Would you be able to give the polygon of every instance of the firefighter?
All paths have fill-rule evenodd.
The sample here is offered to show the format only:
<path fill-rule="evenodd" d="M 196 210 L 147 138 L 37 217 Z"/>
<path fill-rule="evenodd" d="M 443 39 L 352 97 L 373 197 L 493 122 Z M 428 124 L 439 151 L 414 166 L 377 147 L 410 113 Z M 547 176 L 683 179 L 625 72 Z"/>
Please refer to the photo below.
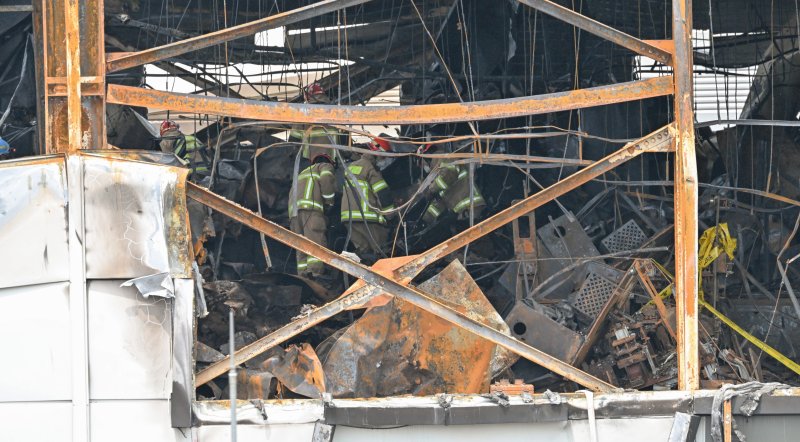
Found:
<path fill-rule="evenodd" d="M 382 250 L 388 239 L 389 230 L 384 212 L 394 209 L 391 199 L 388 186 L 376 165 L 378 157 L 374 155 L 362 155 L 359 159 L 349 164 L 345 173 L 344 187 L 341 208 L 341 221 L 348 229 L 350 239 L 354 245 L 358 256 L 367 261 L 373 261 L 384 254 Z M 381 138 L 377 138 L 370 145 L 370 150 L 386 152 L 391 151 L 389 142 Z"/>
<path fill-rule="evenodd" d="M 340 144 L 344 135 L 339 130 L 319 126 L 293 125 L 289 135 L 290 141 L 301 143 L 303 151 L 301 156 L 308 161 L 320 154 L 328 151 L 324 146 L 332 144 Z M 306 102 L 310 104 L 329 104 L 330 101 L 325 90 L 317 83 L 313 83 L 304 89 L 304 97 Z"/>
<path fill-rule="evenodd" d="M 180 130 L 180 125 L 171 120 L 164 120 L 160 126 L 160 133 L 161 137 L 160 146 L 162 152 L 167 153 L 174 153 L 183 164 L 191 168 L 193 172 L 203 172 L 208 171 L 209 161 L 205 152 L 205 146 L 197 140 L 194 135 L 185 135 Z"/>
<path fill-rule="evenodd" d="M 451 211 L 460 219 L 469 219 L 470 207 L 472 205 L 475 218 L 479 216 L 485 206 L 485 202 L 478 188 L 474 183 L 470 183 L 468 166 L 452 164 L 452 161 L 442 158 L 434 158 L 430 164 L 430 170 L 438 172 L 433 184 L 428 190 L 430 201 L 423 215 L 423 221 L 430 226 L 446 211 Z M 444 153 L 444 149 L 435 147 L 431 153 Z M 430 150 L 431 145 L 426 145 L 422 153 Z M 472 190 L 472 198 L 470 198 L 470 190 Z"/>
<path fill-rule="evenodd" d="M 289 209 L 290 227 L 293 232 L 297 233 L 322 246 L 327 248 L 327 233 L 328 225 L 325 211 L 334 205 L 335 194 L 334 162 L 328 154 L 317 154 L 312 160 L 312 164 L 301 172 L 296 179 L 296 188 L 291 188 Z M 325 269 L 323 264 L 317 257 L 309 256 L 298 250 L 296 254 L 297 258 L 297 273 L 302 276 L 317 279 L 324 277 Z"/>

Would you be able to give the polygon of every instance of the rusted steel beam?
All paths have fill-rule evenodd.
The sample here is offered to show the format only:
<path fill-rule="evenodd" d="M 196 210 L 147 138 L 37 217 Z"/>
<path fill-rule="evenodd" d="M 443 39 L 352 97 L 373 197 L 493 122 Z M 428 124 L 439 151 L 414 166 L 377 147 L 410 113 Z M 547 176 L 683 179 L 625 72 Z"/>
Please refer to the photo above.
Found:
<path fill-rule="evenodd" d="M 284 244 L 308 254 L 381 290 L 385 291 L 476 335 L 505 348 L 570 380 L 595 391 L 612 391 L 617 388 L 564 362 L 469 317 L 439 302 L 417 289 L 380 274 L 367 267 L 342 256 L 266 219 L 243 207 L 192 183 L 187 183 L 187 196 L 231 218 Z M 224 360 L 214 364 L 196 376 L 198 386 L 229 370 L 229 363 Z M 240 363 L 247 360 L 238 356 L 248 350 L 249 345 L 234 353 L 234 361 Z M 333 304 L 337 302 L 346 303 L 350 296 L 345 296 L 329 304 Z"/>
<path fill-rule="evenodd" d="M 408 263 L 395 271 L 396 280 L 408 282 L 427 265 L 474 240 L 487 234 L 559 196 L 563 195 L 571 190 L 644 152 L 668 151 L 673 148 L 671 128 L 665 127 L 641 139 L 628 144 L 618 151 L 534 195 L 478 224 L 423 254 L 415 257 Z M 289 339 L 317 324 L 343 311 L 363 305 L 371 298 L 383 292 L 382 288 L 365 286 L 314 310 L 307 315 L 244 347 L 236 352 L 235 358 L 238 363 L 244 362 Z M 227 364 L 220 362 L 199 373 L 195 379 L 198 386 L 225 372 Z M 189 197 L 194 198 L 191 192 L 187 191 Z"/>
<path fill-rule="evenodd" d="M 642 285 L 653 301 L 665 327 L 672 338 L 677 340 L 676 334 L 669 320 L 667 311 L 665 305 L 648 274 L 648 270 L 652 268 L 652 266 L 648 261 L 636 259 L 638 260 L 634 260 L 634 268 Z"/>
<path fill-rule="evenodd" d="M 74 152 L 80 149 L 81 137 L 81 57 L 80 25 L 79 14 L 79 0 L 65 0 L 63 6 L 65 11 L 64 16 L 66 55 L 66 86 L 67 108 L 67 126 L 68 152 Z"/>
<path fill-rule="evenodd" d="M 118 55 L 108 58 L 107 65 L 107 72 L 114 72 L 166 59 L 240 38 L 250 36 L 260 32 L 299 22 L 341 9 L 366 3 L 371 0 L 326 0 L 316 3 L 266 17 L 261 19 L 198 36 L 189 38 L 168 44 L 136 52 Z"/>
<path fill-rule="evenodd" d="M 190 83 L 203 90 L 212 91 L 216 91 L 216 94 L 221 96 L 223 89 L 230 97 L 237 98 L 247 98 L 230 88 L 218 82 L 205 79 L 195 73 L 185 69 L 172 62 L 160 61 L 154 63 L 155 66 L 165 71 Z M 136 50 L 133 47 L 125 44 L 116 38 L 110 35 L 105 35 L 105 43 L 127 52 L 132 52 Z"/>
<path fill-rule="evenodd" d="M 723 401 L 723 442 L 733 442 L 733 438 L 732 423 L 733 419 L 732 414 L 732 403 L 731 399 Z"/>
<path fill-rule="evenodd" d="M 427 266 L 455 251 L 520 217 L 529 213 L 544 204 L 568 192 L 609 171 L 623 163 L 645 152 L 669 152 L 673 150 L 672 139 L 672 126 L 667 126 L 642 138 L 627 144 L 619 150 L 585 168 L 494 215 L 417 256 L 398 270 L 399 274 L 405 277 L 414 277 Z"/>
<path fill-rule="evenodd" d="M 37 55 L 37 60 L 41 60 L 41 65 L 37 65 L 37 76 L 42 75 L 38 82 L 41 87 L 40 95 L 44 97 L 44 119 L 42 123 L 46 153 L 73 152 L 79 149 L 105 148 L 105 71 L 103 39 L 103 0 L 37 0 L 34 31 L 38 33 L 35 39 L 41 50 L 41 56 Z"/>
<path fill-rule="evenodd" d="M 674 202 L 676 331 L 677 337 L 678 386 L 682 390 L 694 390 L 699 388 L 698 311 L 697 289 L 698 279 L 698 260 L 697 255 L 698 241 L 698 177 L 696 164 L 693 101 L 692 14 L 692 0 L 673 0 L 673 37 L 675 44 L 673 67 L 675 86 L 674 104 L 676 132 Z"/>
<path fill-rule="evenodd" d="M 309 104 L 297 104 L 235 99 L 168 92 L 118 85 L 108 85 L 107 102 L 181 112 L 194 113 L 293 123 L 339 124 L 348 125 L 426 124 L 508 118 L 570 110 L 618 103 L 673 94 L 673 85 L 671 77 L 658 77 L 652 79 L 622 83 L 572 91 L 525 97 L 474 102 L 382 107 L 313 105 Z"/>
<path fill-rule="evenodd" d="M 44 22 L 44 15 L 43 10 L 45 6 L 43 1 L 37 0 L 32 3 L 33 12 L 32 15 L 33 35 L 34 57 L 35 63 L 34 67 L 36 80 L 36 95 L 37 99 L 36 116 L 38 124 L 36 142 L 36 148 L 34 152 L 38 155 L 44 155 L 47 153 L 46 132 L 45 128 L 48 127 L 46 106 L 47 100 L 45 97 L 45 73 L 44 69 L 45 65 L 44 36 L 43 30 Z"/>
<path fill-rule="evenodd" d="M 567 8 L 547 0 L 517 0 L 521 3 L 597 36 L 626 48 L 638 54 L 649 57 L 664 64 L 671 64 L 672 54 L 662 48 L 637 38 L 599 22 Z"/>

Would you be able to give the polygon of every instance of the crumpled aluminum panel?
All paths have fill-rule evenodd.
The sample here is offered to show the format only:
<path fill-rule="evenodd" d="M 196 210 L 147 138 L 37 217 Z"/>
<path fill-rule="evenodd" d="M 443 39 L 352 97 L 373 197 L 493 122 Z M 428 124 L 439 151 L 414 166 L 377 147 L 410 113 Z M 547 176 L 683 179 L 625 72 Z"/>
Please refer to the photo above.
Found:
<path fill-rule="evenodd" d="M 69 280 L 69 262 L 67 228 L 67 185 L 64 159 L 61 155 L 28 160 L 0 162 L 0 264 L 0 288 L 39 284 Z"/>
<path fill-rule="evenodd" d="M 174 278 L 191 278 L 191 243 L 184 188 L 187 169 L 115 158 L 108 154 L 99 155 L 83 154 L 84 171 L 85 237 L 87 278 L 106 279 L 129 279 L 168 271 Z M 109 248 L 113 248 L 116 253 L 109 253 Z"/>
<path fill-rule="evenodd" d="M 504 351 L 498 351 L 496 345 L 395 297 L 385 305 L 371 308 L 342 334 L 326 354 L 319 354 L 323 362 L 327 390 L 335 397 L 376 397 L 405 394 L 428 395 L 439 393 L 484 393 L 489 391 L 490 377 L 517 360 Z M 510 335 L 508 327 L 460 263 L 455 260 L 439 274 L 419 286 L 423 290 L 442 302 L 480 322 Z"/>

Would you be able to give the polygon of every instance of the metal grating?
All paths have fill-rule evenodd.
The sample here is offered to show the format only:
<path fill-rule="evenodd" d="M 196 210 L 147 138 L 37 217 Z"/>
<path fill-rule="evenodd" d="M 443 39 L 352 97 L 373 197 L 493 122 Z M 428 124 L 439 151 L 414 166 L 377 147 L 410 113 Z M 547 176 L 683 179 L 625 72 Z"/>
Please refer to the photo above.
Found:
<path fill-rule="evenodd" d="M 596 318 L 605 304 L 612 295 L 617 285 L 616 283 L 606 278 L 595 272 L 590 272 L 580 289 L 577 293 L 572 305 L 576 310 L 590 318 Z"/>
<path fill-rule="evenodd" d="M 630 220 L 622 226 L 600 241 L 609 252 L 614 253 L 637 249 L 647 240 L 647 236 L 634 220 Z"/>

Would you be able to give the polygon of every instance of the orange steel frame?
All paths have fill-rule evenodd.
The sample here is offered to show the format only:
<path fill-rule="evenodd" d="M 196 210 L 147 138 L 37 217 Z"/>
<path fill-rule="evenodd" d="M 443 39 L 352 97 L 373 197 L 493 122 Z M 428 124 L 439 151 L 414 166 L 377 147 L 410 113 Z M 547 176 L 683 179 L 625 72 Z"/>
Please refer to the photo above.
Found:
<path fill-rule="evenodd" d="M 161 107 L 198 114 L 236 116 L 282 122 L 322 124 L 390 124 L 417 122 L 469 121 L 568 110 L 667 95 L 674 95 L 674 123 L 626 146 L 616 152 L 419 255 L 387 275 L 348 260 L 206 190 L 189 184 L 187 195 L 255 229 L 361 279 L 359 287 L 233 354 L 237 362 L 244 361 L 345 309 L 353 308 L 386 291 L 596 391 L 611 391 L 613 386 L 519 341 L 480 324 L 438 302 L 409 283 L 414 276 L 436 260 L 644 152 L 675 152 L 675 287 L 677 318 L 676 328 L 679 377 L 678 388 L 691 391 L 699 388 L 697 280 L 697 193 L 692 86 L 691 0 L 672 0 L 672 41 L 642 41 L 547 0 L 518 0 L 525 5 L 629 49 L 672 66 L 673 76 L 553 94 L 473 103 L 372 108 L 278 103 L 153 91 L 106 84 L 105 73 L 154 62 L 369 1 L 365 0 L 326 0 L 269 17 L 167 45 L 136 52 L 104 54 L 103 0 L 34 0 L 34 20 L 38 84 L 41 89 L 40 118 L 44 123 L 39 138 L 47 153 L 65 152 L 105 147 L 105 103 Z M 222 361 L 197 374 L 198 385 L 226 372 L 229 362 Z"/>

